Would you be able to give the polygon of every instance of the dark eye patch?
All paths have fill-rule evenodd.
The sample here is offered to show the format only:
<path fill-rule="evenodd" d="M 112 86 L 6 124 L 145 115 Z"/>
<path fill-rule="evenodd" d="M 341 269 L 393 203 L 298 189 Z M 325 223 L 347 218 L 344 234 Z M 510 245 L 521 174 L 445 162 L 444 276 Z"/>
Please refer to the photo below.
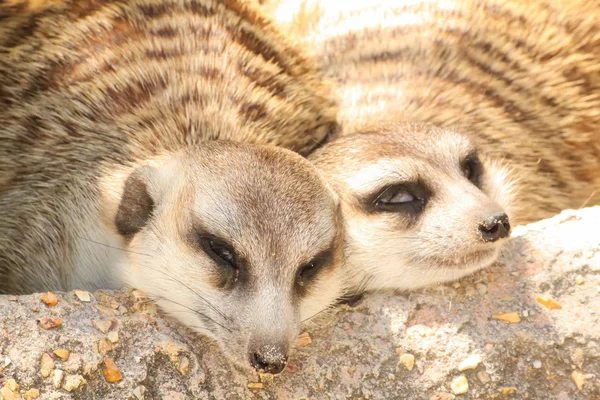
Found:
<path fill-rule="evenodd" d="M 229 242 L 214 235 L 205 232 L 204 230 L 195 229 L 190 236 L 190 241 L 197 249 L 205 254 L 212 260 L 216 268 L 213 281 L 215 285 L 220 288 L 233 288 L 238 281 L 246 275 L 245 268 L 243 268 L 245 264 L 244 259 L 236 252 L 234 247 Z"/>
<path fill-rule="evenodd" d="M 480 160 L 476 152 L 472 152 L 462 161 L 460 166 L 464 176 L 477 187 L 480 187 L 481 181 L 481 177 L 483 173 L 483 165 Z"/>
<path fill-rule="evenodd" d="M 410 214 L 415 216 L 422 212 L 431 195 L 429 190 L 421 181 L 415 182 L 407 182 L 388 185 L 376 191 L 365 199 L 365 203 L 366 209 L 373 213 L 376 212 L 397 212 Z"/>
<path fill-rule="evenodd" d="M 318 275 L 333 262 L 333 241 L 332 245 L 327 249 L 319 253 L 308 262 L 299 268 L 296 277 L 295 282 L 298 292 L 302 295 L 304 295 L 311 283 L 315 281 Z"/>

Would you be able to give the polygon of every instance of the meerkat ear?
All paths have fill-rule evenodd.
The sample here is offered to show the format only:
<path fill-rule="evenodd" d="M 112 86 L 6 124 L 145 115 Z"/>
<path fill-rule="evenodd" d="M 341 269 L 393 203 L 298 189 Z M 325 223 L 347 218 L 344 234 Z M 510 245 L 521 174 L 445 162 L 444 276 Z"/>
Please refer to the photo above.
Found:
<path fill-rule="evenodd" d="M 119 205 L 115 219 L 115 224 L 118 232 L 126 238 L 130 238 L 142 229 L 148 222 L 151 217 L 155 207 L 155 199 L 151 196 L 152 191 L 149 186 L 153 176 L 155 176 L 157 172 L 153 167 L 140 167 L 132 172 L 125 181 L 123 194 Z"/>

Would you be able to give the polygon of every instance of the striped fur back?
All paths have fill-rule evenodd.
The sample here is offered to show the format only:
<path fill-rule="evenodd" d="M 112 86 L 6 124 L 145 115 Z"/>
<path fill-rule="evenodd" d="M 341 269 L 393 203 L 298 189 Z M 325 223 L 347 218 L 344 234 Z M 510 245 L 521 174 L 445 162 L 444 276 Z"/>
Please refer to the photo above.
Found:
<path fill-rule="evenodd" d="M 600 6 L 593 0 L 555 1 L 438 0 L 321 2 L 274 1 L 264 6 L 295 35 L 309 44 L 320 59 L 323 73 L 337 82 L 343 132 L 350 133 L 375 120 L 395 119 L 425 121 L 459 130 L 473 136 L 485 156 L 501 160 L 514 168 L 513 178 L 518 178 L 517 221 L 526 222 L 547 217 L 563 209 L 574 208 L 600 201 L 600 55 Z"/>

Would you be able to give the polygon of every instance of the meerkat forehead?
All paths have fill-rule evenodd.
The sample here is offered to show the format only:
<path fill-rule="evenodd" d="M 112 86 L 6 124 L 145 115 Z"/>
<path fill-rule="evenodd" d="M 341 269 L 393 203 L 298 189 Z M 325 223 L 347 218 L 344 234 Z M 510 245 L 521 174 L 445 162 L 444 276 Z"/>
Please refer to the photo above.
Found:
<path fill-rule="evenodd" d="M 477 151 L 467 136 L 450 130 L 423 124 L 401 123 L 386 123 L 372 126 L 357 133 L 340 138 L 328 144 L 311 155 L 310 159 L 326 177 L 355 191 L 371 190 L 374 185 L 384 185 L 398 180 L 409 181 L 417 180 L 433 170 L 450 174 L 455 173 L 461 160 Z"/>
<path fill-rule="evenodd" d="M 184 185 L 193 224 L 250 252 L 257 252 L 256 257 L 276 255 L 287 257 L 290 263 L 300 263 L 306 256 L 328 247 L 334 239 L 337 207 L 335 195 L 313 165 L 295 153 L 278 147 L 241 144 L 230 142 L 211 142 L 197 152 L 188 152 L 185 162 L 188 166 Z"/>

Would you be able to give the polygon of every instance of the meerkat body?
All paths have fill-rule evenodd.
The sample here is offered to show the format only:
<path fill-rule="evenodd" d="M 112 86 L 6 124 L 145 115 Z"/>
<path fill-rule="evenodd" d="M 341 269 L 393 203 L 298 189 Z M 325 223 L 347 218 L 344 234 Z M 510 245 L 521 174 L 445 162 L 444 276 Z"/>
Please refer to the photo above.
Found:
<path fill-rule="evenodd" d="M 112 287 L 128 284 L 145 291 L 165 309 L 191 327 L 214 337 L 236 364 L 278 373 L 283 367 L 300 318 L 306 318 L 328 306 L 342 291 L 336 275 L 338 241 L 335 196 L 308 161 L 288 150 L 258 145 L 269 143 L 307 154 L 335 127 L 335 111 L 327 90 L 300 51 L 283 38 L 258 11 L 240 1 L 192 0 L 136 0 L 130 1 L 76 0 L 26 3 L 14 2 L 0 4 L 0 293 L 29 293 L 35 291 Z M 253 318 L 250 307 L 261 310 L 261 318 Z"/>
<path fill-rule="evenodd" d="M 517 182 L 511 217 L 513 222 L 524 223 L 548 217 L 562 210 L 600 202 L 600 69 L 600 8 L 596 2 L 587 0 L 551 2 L 539 1 L 453 0 L 444 2 L 421 0 L 405 2 L 373 1 L 330 2 L 273 0 L 265 5 L 280 23 L 311 46 L 320 61 L 324 75 L 336 82 L 340 105 L 340 117 L 344 134 L 360 131 L 361 127 L 374 121 L 420 121 L 451 128 L 472 137 L 481 155 L 504 162 L 512 168 L 511 175 Z"/>

